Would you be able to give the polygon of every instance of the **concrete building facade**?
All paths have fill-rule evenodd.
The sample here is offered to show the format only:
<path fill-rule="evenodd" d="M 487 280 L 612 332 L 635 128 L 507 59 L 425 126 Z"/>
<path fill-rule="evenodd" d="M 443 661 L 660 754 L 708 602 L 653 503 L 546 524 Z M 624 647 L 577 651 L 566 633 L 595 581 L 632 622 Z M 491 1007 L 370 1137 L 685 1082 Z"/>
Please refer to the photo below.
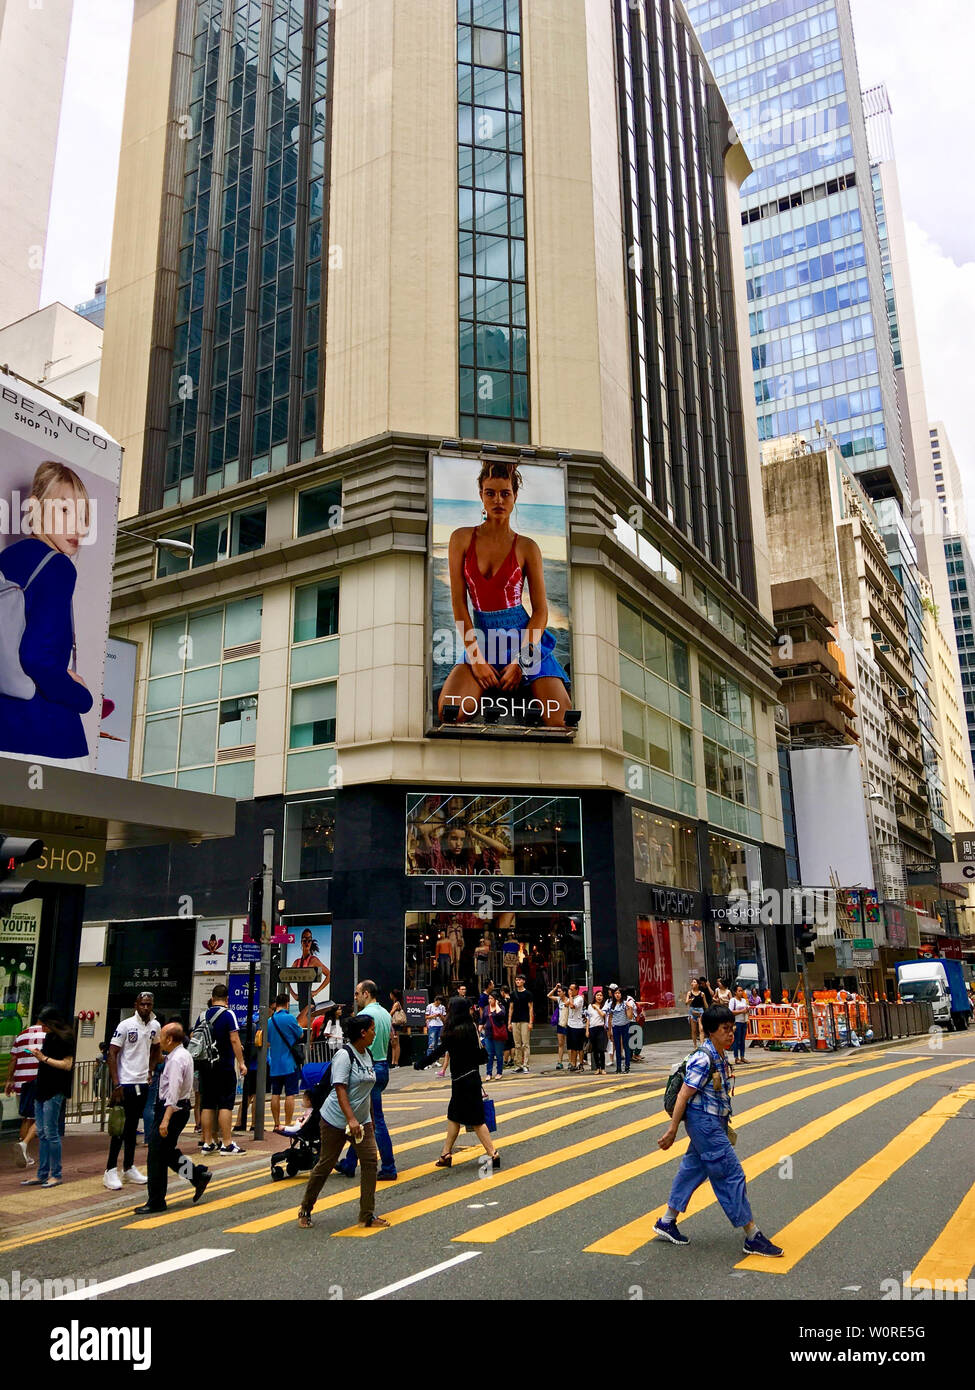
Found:
<path fill-rule="evenodd" d="M 74 0 L 45 0 L 41 5 L 28 0 L 4 0 L 0 5 L 0 103 L 4 132 L 0 176 L 3 198 L 0 207 L 0 326 L 32 314 L 39 308 L 46 239 L 66 61 Z"/>
<path fill-rule="evenodd" d="M 170 785 L 212 788 L 238 797 L 238 834 L 231 853 L 117 855 L 91 908 L 99 922 L 173 915 L 177 883 L 202 919 L 244 914 L 264 824 L 276 828 L 290 929 L 329 932 L 335 998 L 348 997 L 353 930 L 366 931 L 364 970 L 391 985 L 431 986 L 430 943 L 442 929 L 455 934 L 456 969 L 472 975 L 475 933 L 511 934 L 538 977 L 631 980 L 664 1030 L 682 1028 L 677 994 L 694 969 L 734 975 L 742 961 L 772 984 L 789 959 L 792 930 L 722 931 L 719 905 L 736 886 L 784 884 L 768 561 L 749 364 L 738 186 L 750 167 L 680 4 L 565 5 L 559 0 L 463 0 L 459 8 L 403 0 L 332 6 L 321 0 L 137 0 L 106 321 L 101 413 L 127 447 L 121 512 L 149 534 L 191 538 L 189 567 L 133 541 L 119 548 L 112 630 L 140 644 L 135 776 Z M 557 469 L 565 479 L 573 729 L 451 729 L 430 716 L 431 459 L 446 457 L 468 468 L 472 491 L 484 459 Z M 519 842 L 497 870 L 499 908 L 478 919 L 460 874 L 422 873 L 425 807 L 441 832 L 455 815 L 475 839 L 493 806 Z"/>

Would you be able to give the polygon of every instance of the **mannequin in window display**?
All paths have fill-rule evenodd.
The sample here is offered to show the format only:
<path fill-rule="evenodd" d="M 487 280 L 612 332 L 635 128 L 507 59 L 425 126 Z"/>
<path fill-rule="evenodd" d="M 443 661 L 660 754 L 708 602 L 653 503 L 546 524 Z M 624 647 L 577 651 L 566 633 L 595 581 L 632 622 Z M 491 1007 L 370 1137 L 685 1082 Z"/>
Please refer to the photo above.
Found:
<path fill-rule="evenodd" d="M 518 971 L 521 954 L 521 947 L 515 936 L 514 932 L 509 930 L 502 946 L 502 955 L 506 977 L 508 982 L 509 990 L 514 991 L 514 981 Z"/>
<path fill-rule="evenodd" d="M 552 975 L 555 980 L 564 980 L 566 973 L 565 953 L 561 945 L 561 936 L 554 928 L 550 934 L 549 962 Z"/>
<path fill-rule="evenodd" d="M 474 952 L 475 960 L 475 971 L 479 992 L 483 992 L 484 986 L 490 976 L 490 963 L 491 947 L 486 933 L 480 937 Z"/>
<path fill-rule="evenodd" d="M 665 841 L 659 845 L 660 855 L 660 875 L 659 882 L 664 885 L 674 886 L 676 870 L 673 847 L 669 842 Z"/>
<path fill-rule="evenodd" d="M 647 883 L 651 882 L 651 855 L 646 828 L 642 823 L 638 822 L 634 834 L 634 853 L 635 875 L 637 881 Z"/>
<path fill-rule="evenodd" d="M 461 958 L 464 948 L 464 939 L 463 930 L 458 918 L 453 918 L 446 934 L 451 945 L 451 958 L 452 978 L 455 982 L 460 979 Z"/>
<path fill-rule="evenodd" d="M 449 986 L 451 980 L 453 956 L 453 947 L 445 929 L 440 927 L 434 949 L 434 954 L 436 962 L 436 971 L 439 987 L 446 990 Z"/>

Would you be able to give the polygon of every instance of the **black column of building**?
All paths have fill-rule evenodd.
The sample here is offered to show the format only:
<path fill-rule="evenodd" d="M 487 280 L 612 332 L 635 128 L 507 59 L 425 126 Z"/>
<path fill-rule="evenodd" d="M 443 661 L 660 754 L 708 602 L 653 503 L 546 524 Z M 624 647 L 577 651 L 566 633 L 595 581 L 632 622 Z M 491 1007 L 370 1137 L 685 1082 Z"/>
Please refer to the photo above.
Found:
<path fill-rule="evenodd" d="M 74 1011 L 86 889 L 82 886 L 59 886 L 56 890 L 44 895 L 38 969 L 35 981 L 34 1012 L 48 1003 L 54 1004 L 70 1019 Z"/>

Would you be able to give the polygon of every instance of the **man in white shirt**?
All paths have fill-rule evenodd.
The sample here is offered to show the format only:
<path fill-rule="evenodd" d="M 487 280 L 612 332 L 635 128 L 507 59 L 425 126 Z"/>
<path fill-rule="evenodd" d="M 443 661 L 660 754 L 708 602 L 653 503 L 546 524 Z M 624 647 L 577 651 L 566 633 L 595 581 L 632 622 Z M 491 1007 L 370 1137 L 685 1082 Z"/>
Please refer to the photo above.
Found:
<path fill-rule="evenodd" d="M 147 990 L 136 995 L 133 1016 L 121 1020 L 111 1039 L 107 1057 L 112 1082 L 111 1105 L 123 1105 L 125 1120 L 122 1136 L 112 1136 L 103 1184 L 110 1190 L 121 1190 L 123 1178 L 138 1184 L 146 1184 L 146 1178 L 134 1165 L 135 1146 L 139 1120 L 145 1108 L 152 1074 L 160 1055 L 159 1037 L 160 1025 L 153 1015 L 154 996 Z M 123 1154 L 123 1175 L 118 1172 L 119 1152 Z"/>
<path fill-rule="evenodd" d="M 165 1211 L 169 1169 L 187 1179 L 194 1187 L 193 1203 L 198 1202 L 213 1175 L 205 1165 L 196 1165 L 177 1148 L 180 1135 L 191 1113 L 193 1089 L 193 1061 L 184 1046 L 184 1029 L 178 1022 L 163 1026 L 160 1035 L 161 1050 L 166 1059 L 160 1082 L 154 1117 L 155 1122 L 149 1144 L 147 1202 L 134 1210 L 139 1215 L 147 1215 Z"/>

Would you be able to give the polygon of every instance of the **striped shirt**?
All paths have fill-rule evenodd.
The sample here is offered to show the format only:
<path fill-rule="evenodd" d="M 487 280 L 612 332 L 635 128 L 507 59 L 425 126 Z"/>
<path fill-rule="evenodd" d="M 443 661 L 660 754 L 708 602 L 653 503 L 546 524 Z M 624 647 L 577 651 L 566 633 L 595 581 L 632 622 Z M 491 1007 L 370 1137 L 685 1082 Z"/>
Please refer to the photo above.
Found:
<path fill-rule="evenodd" d="M 38 1023 L 29 1027 L 17 1036 L 11 1050 L 11 1055 L 15 1060 L 15 1067 L 13 1081 L 15 1092 L 19 1093 L 24 1084 L 36 1081 L 39 1065 L 38 1060 L 29 1053 L 28 1048 L 42 1049 L 45 1036 L 44 1030 Z"/>

